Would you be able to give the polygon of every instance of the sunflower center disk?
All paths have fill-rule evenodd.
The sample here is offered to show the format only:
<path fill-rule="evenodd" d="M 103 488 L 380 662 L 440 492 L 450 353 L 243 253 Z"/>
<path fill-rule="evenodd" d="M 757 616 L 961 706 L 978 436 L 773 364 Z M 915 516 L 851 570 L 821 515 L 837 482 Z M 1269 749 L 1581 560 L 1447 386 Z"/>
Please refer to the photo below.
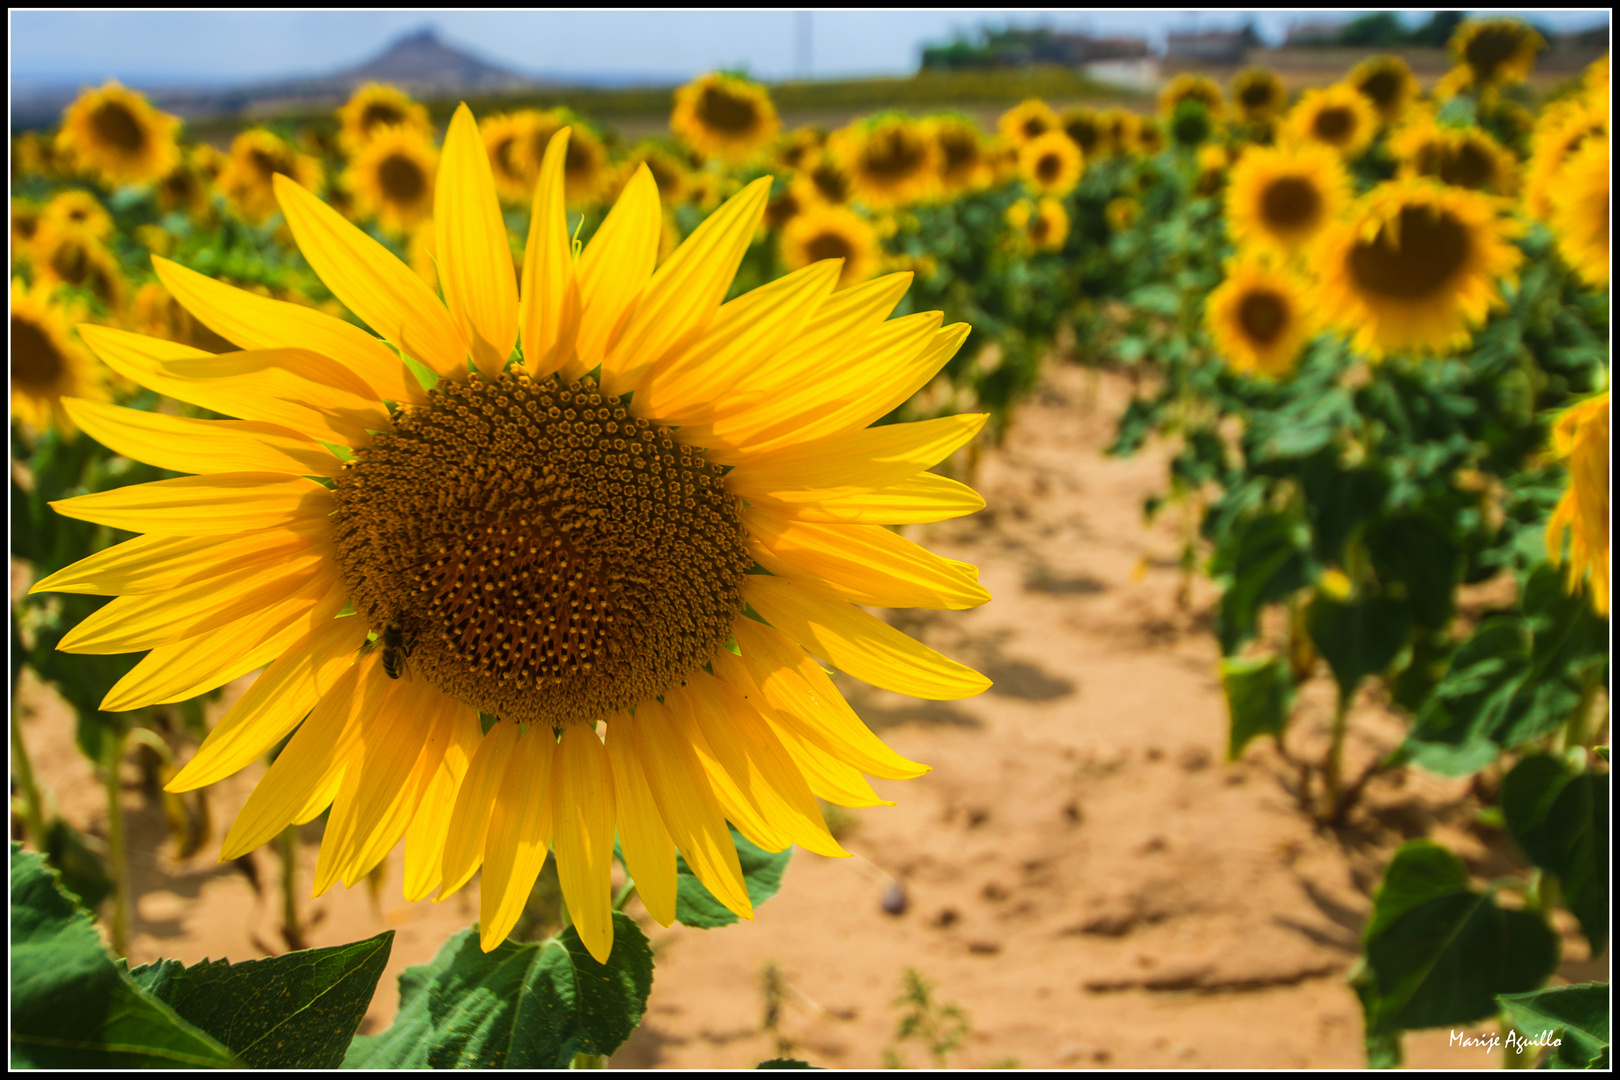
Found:
<path fill-rule="evenodd" d="M 361 117 L 359 126 L 369 134 L 374 128 L 395 125 L 403 122 L 404 116 L 399 110 L 390 105 L 381 103 L 374 103 L 367 106 Z"/>
<path fill-rule="evenodd" d="M 1285 300 L 1270 291 L 1257 290 L 1244 297 L 1239 308 L 1238 317 L 1245 332 L 1254 342 L 1263 347 L 1271 344 L 1283 330 L 1288 320 L 1288 310 Z"/>
<path fill-rule="evenodd" d="M 55 386 L 64 369 L 64 361 L 47 336 L 33 322 L 13 315 L 11 319 L 11 379 L 14 384 L 31 389 L 45 389 Z"/>
<path fill-rule="evenodd" d="M 109 103 L 101 106 L 92 114 L 91 123 L 100 139 L 130 154 L 139 151 L 144 143 L 144 134 L 141 127 L 123 105 Z"/>
<path fill-rule="evenodd" d="M 1448 287 L 1454 274 L 1467 262 L 1470 251 L 1467 228 L 1447 215 L 1421 207 L 1407 207 L 1400 210 L 1394 231 L 1386 224 L 1371 240 L 1358 243 L 1349 254 L 1349 269 L 1357 284 L 1369 293 L 1397 300 L 1418 300 Z"/>
<path fill-rule="evenodd" d="M 1336 144 L 1344 141 L 1352 134 L 1355 124 L 1354 115 L 1346 108 L 1332 108 L 1321 111 L 1315 119 L 1314 131 L 1317 136 L 1325 141 Z"/>
<path fill-rule="evenodd" d="M 748 98 L 733 94 L 720 87 L 710 86 L 703 90 L 698 103 L 697 110 L 704 124 L 711 128 L 731 134 L 741 134 L 749 131 L 756 125 L 757 113 L 754 103 Z"/>
<path fill-rule="evenodd" d="M 426 180 L 418 164 L 402 154 L 393 154 L 384 159 L 378 168 L 378 179 L 383 190 L 393 202 L 406 204 L 413 203 L 422 196 L 426 187 Z"/>
<path fill-rule="evenodd" d="M 1276 230 L 1290 232 L 1306 229 L 1315 223 L 1322 210 L 1322 197 L 1313 183 L 1300 177 L 1283 177 L 1267 186 L 1261 198 L 1261 212 L 1267 223 Z"/>
<path fill-rule="evenodd" d="M 426 405 L 397 414 L 393 429 L 362 450 L 338 478 L 335 534 L 339 562 L 355 608 L 379 633 L 391 621 L 402 626 L 410 670 L 465 704 L 516 722 L 592 722 L 664 691 L 703 664 L 729 639 L 748 557 L 737 500 L 723 488 L 720 469 L 657 425 L 635 418 L 588 380 L 570 384 L 507 375 L 463 384 L 441 382 Z"/>

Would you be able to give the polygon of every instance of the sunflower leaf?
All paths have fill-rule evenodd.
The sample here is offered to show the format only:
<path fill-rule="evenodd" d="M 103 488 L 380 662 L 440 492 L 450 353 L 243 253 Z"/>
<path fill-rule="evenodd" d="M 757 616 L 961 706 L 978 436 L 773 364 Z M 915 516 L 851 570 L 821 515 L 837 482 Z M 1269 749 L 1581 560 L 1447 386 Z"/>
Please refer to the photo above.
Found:
<path fill-rule="evenodd" d="M 1524 993 L 1498 995 L 1497 999 L 1508 1022 L 1521 1035 L 1532 1041 L 1545 1036 L 1561 1039 L 1554 1057 L 1565 1067 L 1605 1067 L 1596 1062 L 1610 1045 L 1609 1001 L 1611 988 L 1606 982 L 1545 988 Z"/>
<path fill-rule="evenodd" d="M 1554 757 L 1531 754 L 1520 761 L 1503 781 L 1502 804 L 1506 825 L 1516 842 L 1535 865 L 1559 877 L 1566 905 L 1577 918 L 1595 956 L 1601 954 L 1606 943 L 1610 919 L 1608 879 L 1609 796 L 1607 775 L 1574 772 Z"/>
<path fill-rule="evenodd" d="M 767 852 L 748 841 L 733 828 L 731 832 L 751 902 L 756 908 L 776 894 L 791 856 L 791 847 L 779 853 Z M 705 929 L 716 928 L 736 923 L 739 917 L 718 901 L 692 872 L 683 859 L 677 856 L 678 877 L 676 918 L 685 925 Z"/>
<path fill-rule="evenodd" d="M 1230 715 L 1229 760 L 1237 760 L 1250 740 L 1260 735 L 1270 735 L 1280 740 L 1289 718 L 1293 693 L 1287 662 L 1274 657 L 1266 656 L 1253 658 L 1223 658 L 1220 663 L 1220 676 Z"/>

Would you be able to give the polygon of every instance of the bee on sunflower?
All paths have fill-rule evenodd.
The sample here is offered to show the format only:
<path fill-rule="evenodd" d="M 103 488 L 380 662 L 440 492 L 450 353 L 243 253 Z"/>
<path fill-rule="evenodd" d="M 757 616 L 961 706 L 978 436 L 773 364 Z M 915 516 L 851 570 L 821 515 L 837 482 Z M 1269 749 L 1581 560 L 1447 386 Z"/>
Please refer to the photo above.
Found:
<path fill-rule="evenodd" d="M 1020 243 L 1035 251 L 1061 251 L 1070 232 L 1070 219 L 1060 200 L 1052 197 L 1044 197 L 1036 201 L 1021 198 L 1007 209 L 1005 220 L 1017 235 Z"/>
<path fill-rule="evenodd" d="M 1314 328 L 1310 314 L 1308 291 L 1303 281 L 1265 254 L 1245 253 L 1229 261 L 1224 282 L 1209 294 L 1206 303 L 1206 322 L 1217 351 L 1234 371 L 1276 379 L 1292 375 L 1300 353 Z"/>
<path fill-rule="evenodd" d="M 846 207 L 820 206 L 806 209 L 786 224 L 781 235 L 780 248 L 783 265 L 795 271 L 829 259 L 843 260 L 837 287 L 844 288 L 865 281 L 876 272 L 881 254 L 877 234 L 869 223 Z"/>
<path fill-rule="evenodd" d="M 1400 122 L 1417 98 L 1419 90 L 1417 81 L 1406 61 L 1398 56 L 1373 56 L 1359 62 L 1346 77 L 1345 82 L 1366 98 L 1384 124 L 1392 125 Z"/>
<path fill-rule="evenodd" d="M 1437 96 L 1450 96 L 1468 89 L 1483 91 L 1525 79 L 1533 68 L 1537 54 L 1548 45 L 1539 33 L 1522 21 L 1511 18 L 1492 18 L 1483 20 L 1469 19 L 1460 24 L 1447 44 L 1456 66 L 1437 90 Z"/>
<path fill-rule="evenodd" d="M 1233 168 L 1227 183 L 1226 220 L 1232 239 L 1240 246 L 1264 246 L 1286 253 L 1298 252 L 1316 238 L 1326 226 L 1340 216 L 1352 198 L 1351 181 L 1338 154 L 1327 147 L 1306 144 L 1271 148 L 1251 146 Z"/>
<path fill-rule="evenodd" d="M 438 154 L 430 139 L 407 126 L 375 130 L 369 139 L 353 157 L 343 179 L 345 185 L 354 195 L 354 215 L 362 218 L 375 217 L 381 227 L 390 233 L 404 234 L 432 215 Z"/>
<path fill-rule="evenodd" d="M 286 176 L 302 187 L 318 190 L 323 180 L 321 165 L 313 156 L 302 153 L 271 131 L 256 127 L 235 136 L 216 184 L 241 219 L 259 225 L 277 211 L 274 180 L 277 175 Z"/>
<path fill-rule="evenodd" d="M 1030 189 L 1040 195 L 1060 197 L 1069 193 L 1078 184 L 1084 169 L 1084 159 L 1080 149 L 1060 128 L 1023 144 L 1019 151 L 1019 168 L 1021 177 Z"/>
<path fill-rule="evenodd" d="M 1192 101 L 1202 106 L 1212 121 L 1224 117 L 1225 101 L 1219 86 L 1215 81 L 1207 77 L 1191 73 L 1180 73 L 1161 89 L 1157 99 L 1158 116 L 1166 120 L 1173 118 L 1181 104 Z"/>
<path fill-rule="evenodd" d="M 337 110 L 339 144 L 350 155 L 358 154 L 374 137 L 391 128 L 404 128 L 431 144 L 434 130 L 426 108 L 413 100 L 402 90 L 390 84 L 367 82 L 356 89 L 345 104 Z"/>
<path fill-rule="evenodd" d="M 963 193 L 982 189 L 994 182 L 995 171 L 990 152 L 974 122 L 966 117 L 946 115 L 931 118 L 927 123 L 937 145 L 939 166 L 938 189 L 940 196 L 948 199 Z"/>
<path fill-rule="evenodd" d="M 1550 198 L 1552 205 L 1550 221 L 1562 257 L 1585 282 L 1599 288 L 1608 288 L 1610 274 L 1610 225 L 1611 201 L 1609 141 L 1604 139 L 1588 139 L 1569 159 Z"/>
<path fill-rule="evenodd" d="M 70 157 L 77 169 L 94 175 L 108 186 L 154 182 L 170 171 L 179 160 L 180 153 L 176 139 L 180 118 L 154 110 L 143 95 L 126 89 L 115 81 L 110 81 L 98 89 L 86 90 L 65 110 L 56 143 L 58 152 Z"/>
<path fill-rule="evenodd" d="M 1608 390 L 1562 411 L 1551 432 L 1551 449 L 1554 459 L 1567 460 L 1570 480 L 1549 521 L 1545 540 L 1553 566 L 1563 565 L 1566 534 L 1568 538 L 1567 589 L 1573 594 L 1589 575 L 1595 613 L 1607 619 L 1609 613 L 1610 549 L 1609 491 L 1610 409 Z"/>
<path fill-rule="evenodd" d="M 72 327 L 84 314 L 73 301 L 55 299 L 52 286 L 38 282 L 31 288 L 15 276 L 11 281 L 11 317 L 9 347 L 12 420 L 39 432 L 51 426 L 70 435 L 77 430 L 63 403 L 64 399 L 103 400 L 106 394 L 100 366 L 80 342 Z"/>
<path fill-rule="evenodd" d="M 1030 98 L 1002 114 L 998 121 L 998 132 L 1002 140 L 1013 147 L 1020 147 L 1025 143 L 1062 127 L 1061 121 L 1055 111 L 1042 100 Z"/>
<path fill-rule="evenodd" d="M 1287 91 L 1280 77 L 1270 69 L 1259 67 L 1250 67 L 1242 70 L 1233 77 L 1230 88 L 1230 98 L 1240 121 L 1251 124 L 1267 121 L 1281 114 L 1287 103 Z"/>
<path fill-rule="evenodd" d="M 1493 198 L 1460 188 L 1443 186 L 1427 178 L 1404 178 L 1382 184 L 1358 200 L 1344 220 L 1328 225 L 1310 251 L 1310 264 L 1318 277 L 1311 305 L 1325 321 L 1352 336 L 1355 347 L 1376 359 L 1388 352 L 1445 352 L 1468 347 L 1472 327 L 1482 324 L 1491 309 L 1503 303 L 1498 281 L 1515 273 L 1523 256 L 1507 238 L 1517 227 L 1501 218 Z"/>
<path fill-rule="evenodd" d="M 850 178 L 853 198 L 875 209 L 885 209 L 923 200 L 931 195 L 937 184 L 940 171 L 940 149 L 930 132 L 921 125 L 902 115 L 875 118 L 834 132 L 829 140 L 828 150 Z"/>
<path fill-rule="evenodd" d="M 735 163 L 748 160 L 767 148 L 776 139 L 780 126 L 779 117 L 766 89 L 757 83 L 718 73 L 709 73 L 678 89 L 670 122 L 671 130 L 701 155 Z"/>
<path fill-rule="evenodd" d="M 1378 130 L 1378 117 L 1369 100 L 1349 84 L 1341 83 L 1326 88 L 1307 90 L 1285 119 L 1285 132 L 1291 139 L 1329 147 L 1347 158 L 1356 156 L 1371 143 Z"/>
<path fill-rule="evenodd" d="M 910 281 L 900 274 L 834 292 L 842 265 L 821 261 L 723 304 L 769 194 L 768 178 L 747 185 L 654 270 L 663 212 L 649 171 L 641 170 L 577 258 L 567 231 L 563 174 L 569 131 L 559 132 L 543 160 L 518 289 L 487 154 L 464 104 L 450 123 L 436 180 L 434 221 L 443 303 L 408 267 L 285 175 L 273 182 L 290 230 L 315 272 L 379 339 L 345 320 L 244 293 L 160 259 L 158 276 L 197 317 L 245 350 L 220 357 L 108 328 L 85 328 L 98 355 L 151 389 L 240 419 L 201 420 L 80 404 L 80 426 L 117 451 L 192 475 L 59 501 L 57 512 L 145 534 L 48 577 L 34 589 L 121 594 L 61 640 L 68 652 L 151 651 L 103 702 L 113 712 L 192 696 L 269 663 L 168 788 L 191 791 L 239 770 L 291 735 L 226 836 L 222 856 L 235 857 L 331 807 L 315 875 L 315 891 L 359 881 L 404 839 L 406 897 L 454 894 L 482 867 L 480 944 L 493 950 L 513 927 L 551 847 L 573 924 L 590 953 L 605 962 L 613 945 L 610 871 L 616 836 L 646 910 L 664 926 L 675 917 L 677 852 L 719 901 L 746 919 L 753 913 L 726 821 L 759 846 L 846 854 L 826 830 L 815 797 L 858 807 L 882 803 L 861 773 L 903 779 L 927 770 L 887 749 L 851 712 L 816 659 L 895 691 L 952 699 L 982 692 L 988 681 L 854 606 L 968 608 L 989 599 L 972 570 L 896 536 L 884 524 L 950 518 L 984 506 L 973 490 L 925 470 L 978 433 L 982 415 L 867 428 L 931 380 L 967 335 L 935 312 L 885 320 Z M 388 632 L 409 662 L 393 671 L 366 640 Z M 402 356 L 438 376 L 427 391 Z"/>

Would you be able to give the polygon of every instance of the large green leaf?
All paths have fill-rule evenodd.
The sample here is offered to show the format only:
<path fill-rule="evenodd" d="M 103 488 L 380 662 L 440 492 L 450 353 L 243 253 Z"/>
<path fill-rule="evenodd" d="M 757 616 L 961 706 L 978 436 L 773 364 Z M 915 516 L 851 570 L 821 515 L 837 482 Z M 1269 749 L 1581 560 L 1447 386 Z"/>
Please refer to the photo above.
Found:
<path fill-rule="evenodd" d="M 132 980 L 151 996 L 169 1005 L 178 1015 L 214 1037 L 250 1066 L 260 1068 L 337 1068 L 364 1017 L 390 953 L 393 930 L 369 939 L 335 947 L 296 951 L 276 957 L 235 963 L 203 961 L 189 968 L 173 959 L 131 970 Z"/>
<path fill-rule="evenodd" d="M 236 1067 L 238 1062 L 225 1047 L 181 1018 L 171 1008 L 145 995 L 107 952 L 88 916 L 62 891 L 42 857 L 11 844 L 11 1063 L 13 1067 L 102 1070 L 141 1068 L 177 1068 Z"/>
<path fill-rule="evenodd" d="M 1381 511 L 1389 495 L 1391 483 L 1386 467 L 1380 463 L 1371 463 L 1347 470 L 1340 468 L 1333 453 L 1329 452 L 1315 456 L 1301 473 L 1300 477 L 1311 527 L 1311 542 L 1314 553 L 1323 563 L 1342 564 L 1345 545 Z"/>
<path fill-rule="evenodd" d="M 1223 653 L 1229 655 L 1254 634 L 1258 612 L 1263 604 L 1281 600 L 1308 583 L 1307 531 L 1297 517 L 1281 512 L 1266 512 L 1235 528 L 1217 550 L 1208 571 L 1225 585 L 1216 613 L 1216 631 Z"/>
<path fill-rule="evenodd" d="M 1255 658 L 1224 658 L 1220 665 L 1221 681 L 1229 712 L 1229 760 L 1237 760 L 1250 740 L 1259 735 L 1270 735 L 1280 740 L 1289 718 L 1293 689 L 1287 663 L 1279 658 L 1259 657 Z"/>
<path fill-rule="evenodd" d="M 1313 643 L 1331 668 L 1343 700 L 1352 698 L 1362 679 L 1387 667 L 1406 645 L 1412 622 L 1407 606 L 1386 597 L 1375 597 L 1341 602 L 1319 591 L 1306 608 L 1306 626 Z"/>
<path fill-rule="evenodd" d="M 768 852 L 751 843 L 733 828 L 731 832 L 750 899 L 756 908 L 776 894 L 791 856 L 791 847 L 779 853 Z M 736 915 L 718 901 L 692 872 L 683 859 L 677 856 L 678 882 L 676 917 L 682 924 L 705 929 L 725 926 L 739 921 Z"/>
<path fill-rule="evenodd" d="M 1497 994 L 1517 993 L 1539 987 L 1556 968 L 1559 953 L 1557 936 L 1538 915 L 1499 908 L 1488 894 L 1470 890 L 1462 861 L 1432 841 L 1416 840 L 1403 845 L 1392 861 L 1376 898 L 1364 939 L 1363 968 L 1356 987 L 1363 1003 L 1367 1037 L 1372 1040 L 1404 1030 L 1472 1022 L 1495 1014 Z"/>
<path fill-rule="evenodd" d="M 1455 610 L 1456 589 L 1463 570 L 1462 550 L 1442 525 L 1425 516 L 1411 514 L 1387 519 L 1369 529 L 1368 546 L 1381 578 L 1400 582 L 1405 589 L 1414 620 L 1420 627 L 1441 631 L 1448 627 Z"/>
<path fill-rule="evenodd" d="M 1502 808 L 1508 830 L 1531 861 L 1559 878 L 1566 904 L 1579 921 L 1595 956 L 1601 954 L 1607 939 L 1610 918 L 1608 881 L 1609 861 L 1609 780 L 1607 774 L 1578 773 L 1554 757 L 1533 754 L 1520 761 L 1503 781 Z"/>
<path fill-rule="evenodd" d="M 1498 1001 L 1505 1017 L 1515 1030 L 1529 1040 L 1549 1034 L 1561 1040 L 1554 1058 L 1561 1064 L 1576 1067 L 1594 1066 L 1610 1047 L 1609 983 L 1589 983 L 1548 988 L 1517 994 L 1498 995 Z"/>
<path fill-rule="evenodd" d="M 345 1068 L 567 1068 L 577 1054 L 610 1055 L 629 1037 L 644 1013 L 653 978 L 652 952 L 646 937 L 630 917 L 615 912 L 613 949 L 605 966 L 590 956 L 573 927 L 543 943 L 504 942 L 488 954 L 481 950 L 476 927 L 452 936 L 430 964 L 409 968 L 400 976 L 400 1008 L 392 1028 L 380 1035 L 355 1039 L 343 1063 Z"/>

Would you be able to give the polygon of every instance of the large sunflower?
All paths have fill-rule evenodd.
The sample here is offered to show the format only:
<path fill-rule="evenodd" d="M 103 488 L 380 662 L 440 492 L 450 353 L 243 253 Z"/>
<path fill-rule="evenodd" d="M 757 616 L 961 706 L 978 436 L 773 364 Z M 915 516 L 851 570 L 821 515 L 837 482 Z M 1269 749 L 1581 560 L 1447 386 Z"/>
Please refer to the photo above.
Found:
<path fill-rule="evenodd" d="M 1503 237 L 1511 226 L 1499 220 L 1494 199 L 1418 177 L 1384 183 L 1359 200 L 1346 220 L 1328 226 L 1310 254 L 1310 264 L 1319 277 L 1314 303 L 1323 320 L 1353 336 L 1356 347 L 1376 358 L 1388 351 L 1443 351 L 1467 347 L 1472 331 L 1502 299 L 1497 280 L 1513 273 L 1521 260 L 1520 251 Z"/>
<path fill-rule="evenodd" d="M 344 178 L 347 187 L 354 193 L 355 211 L 361 217 L 375 216 L 382 228 L 393 233 L 404 233 L 432 215 L 434 204 L 434 183 L 438 154 L 430 139 L 408 128 L 394 127 L 375 132 L 353 158 Z"/>
<path fill-rule="evenodd" d="M 241 132 L 233 141 L 225 163 L 216 184 L 242 219 L 258 224 L 277 211 L 274 178 L 279 175 L 288 177 L 303 188 L 318 189 L 323 176 L 319 160 L 298 150 L 269 130 L 259 128 Z"/>
<path fill-rule="evenodd" d="M 1564 537 L 1569 536 L 1568 588 L 1572 593 L 1590 572 L 1594 609 L 1606 619 L 1609 612 L 1610 548 L 1609 495 L 1610 400 L 1608 391 L 1566 409 L 1555 423 L 1551 435 L 1553 456 L 1567 461 L 1571 480 L 1548 524 L 1546 540 L 1551 562 L 1556 566 L 1564 561 Z"/>
<path fill-rule="evenodd" d="M 1024 143 L 1019 152 L 1020 173 L 1026 185 L 1037 194 L 1061 197 L 1074 189 L 1083 172 L 1084 162 L 1081 150 L 1062 130 L 1056 130 Z"/>
<path fill-rule="evenodd" d="M 946 198 L 985 187 L 994 182 L 995 171 L 990 152 L 976 124 L 965 117 L 945 115 L 932 118 L 929 122 L 931 131 L 938 146 L 939 175 L 938 184 L 940 194 Z"/>
<path fill-rule="evenodd" d="M 1043 101 L 1032 98 L 1024 101 L 1002 114 L 998 122 L 998 131 L 1002 139 L 1011 145 L 1017 147 L 1046 133 L 1061 129 L 1062 123 L 1055 111 Z"/>
<path fill-rule="evenodd" d="M 1557 240 L 1560 253 L 1584 280 L 1597 287 L 1607 288 L 1610 277 L 1610 237 L 1611 199 L 1609 142 L 1604 138 L 1587 140 L 1569 159 L 1559 184 L 1551 194 L 1552 210 L 1550 222 Z"/>
<path fill-rule="evenodd" d="M 1527 165 L 1524 195 L 1525 212 L 1532 217 L 1546 221 L 1552 213 L 1552 193 L 1562 183 L 1564 170 L 1569 159 L 1589 138 L 1607 138 L 1606 119 L 1595 110 L 1588 99 L 1569 99 L 1549 105 L 1538 119 L 1532 132 L 1530 155 Z"/>
<path fill-rule="evenodd" d="M 98 89 L 86 90 L 64 111 L 61 130 L 57 137 L 57 149 L 70 156 L 77 168 L 94 174 L 109 185 L 152 182 L 169 172 L 180 159 L 175 135 L 180 122 L 177 117 L 154 110 L 142 95 L 126 89 L 113 80 Z"/>
<path fill-rule="evenodd" d="M 413 100 L 403 90 L 388 84 L 369 82 L 357 88 L 345 104 L 337 110 L 340 144 L 350 154 L 358 153 L 370 140 L 389 128 L 404 128 L 416 133 L 429 142 L 435 133 L 426 108 Z"/>
<path fill-rule="evenodd" d="M 1272 70 L 1262 67 L 1248 67 L 1237 73 L 1231 82 L 1230 91 L 1231 100 L 1239 118 L 1249 124 L 1267 120 L 1281 113 L 1287 104 L 1287 91 L 1280 77 Z"/>
<path fill-rule="evenodd" d="M 1325 88 L 1308 90 L 1287 116 L 1285 125 L 1287 133 L 1296 140 L 1329 147 L 1348 157 L 1356 155 L 1370 144 L 1377 132 L 1379 118 L 1368 99 L 1352 86 L 1342 83 Z"/>
<path fill-rule="evenodd" d="M 1260 245 L 1286 252 L 1300 250 L 1341 214 L 1351 199 L 1350 180 L 1337 153 L 1326 147 L 1307 145 L 1274 148 L 1249 147 L 1231 171 L 1227 192 L 1226 212 L 1229 232 L 1239 245 Z"/>
<path fill-rule="evenodd" d="M 861 772 L 902 779 L 926 770 L 883 747 L 846 706 L 817 660 L 896 691 L 950 699 L 981 692 L 989 683 L 854 606 L 966 608 L 989 598 L 968 567 L 932 555 L 882 526 L 968 514 L 984 504 L 969 488 L 924 471 L 979 430 L 979 415 L 866 428 L 926 384 L 963 341 L 967 326 L 942 327 L 938 312 L 884 321 L 910 279 L 900 274 L 834 293 L 840 265 L 823 261 L 721 305 L 765 204 L 769 180 L 750 183 L 653 271 L 662 214 L 650 174 L 637 175 L 580 257 L 573 256 L 564 210 L 565 130 L 545 154 L 518 291 L 487 156 L 465 105 L 451 120 L 436 186 L 436 244 L 444 303 L 382 247 L 284 176 L 274 183 L 291 231 L 314 270 L 378 339 L 339 319 L 256 298 L 160 260 L 158 274 L 197 316 L 248 351 L 215 356 L 122 332 L 88 327 L 98 354 L 156 391 L 241 419 L 214 422 L 79 405 L 80 424 L 119 452 L 196 475 L 60 501 L 60 513 L 147 534 L 51 576 L 36 589 L 122 594 L 62 639 L 69 652 L 152 650 L 103 702 L 112 711 L 189 697 L 270 662 L 169 787 L 192 790 L 238 770 L 292 734 L 227 835 L 222 855 L 234 857 L 332 806 L 316 872 L 316 891 L 361 879 L 404 837 L 406 897 L 452 894 L 482 865 L 481 942 L 487 951 L 507 936 L 552 846 L 565 900 L 586 948 L 605 960 L 613 943 L 609 885 L 615 833 L 647 911 L 665 926 L 674 918 L 677 851 L 719 901 L 746 918 L 752 911 L 726 822 L 760 846 L 844 854 L 825 828 L 814 797 L 850 805 L 879 804 Z M 425 393 L 400 356 L 437 375 Z"/>
<path fill-rule="evenodd" d="M 1463 85 L 1482 88 L 1523 80 L 1533 68 L 1536 56 L 1548 44 L 1541 34 L 1520 20 L 1509 18 L 1495 18 L 1482 20 L 1467 20 L 1457 28 L 1447 45 L 1459 68 L 1467 73 Z"/>
<path fill-rule="evenodd" d="M 1418 95 L 1417 81 L 1406 61 L 1398 56 L 1387 55 L 1370 57 L 1359 62 L 1350 72 L 1344 81 L 1367 99 L 1384 123 L 1391 124 L 1399 122 Z"/>
<path fill-rule="evenodd" d="M 940 149 L 928 130 L 908 118 L 891 115 L 834 132 L 829 141 L 829 151 L 850 177 L 854 197 L 872 207 L 882 209 L 901 205 L 927 197 L 938 184 Z"/>
<path fill-rule="evenodd" d="M 104 396 L 99 365 L 77 340 L 70 323 L 83 314 L 72 303 L 53 300 L 51 286 L 42 283 L 30 288 L 15 277 L 11 281 L 11 316 L 9 345 L 12 418 L 40 431 L 53 423 L 60 430 L 71 432 L 76 428 L 63 406 L 63 398 L 100 399 Z"/>
<path fill-rule="evenodd" d="M 1206 321 L 1217 350 L 1234 370 L 1276 379 L 1291 375 L 1299 354 L 1312 331 L 1307 292 L 1299 279 L 1267 258 L 1244 254 L 1228 263 L 1225 280 L 1206 299 Z"/>
<path fill-rule="evenodd" d="M 746 160 L 766 148 L 776 137 L 780 127 L 778 115 L 766 89 L 753 82 L 717 73 L 709 73 L 676 90 L 670 125 L 674 133 L 702 155 L 734 162 Z"/>
<path fill-rule="evenodd" d="M 837 286 L 843 288 L 865 281 L 876 271 L 881 253 L 877 236 L 871 225 L 848 208 L 832 206 L 811 207 L 796 215 L 784 227 L 780 242 L 783 263 L 791 270 L 799 270 L 825 260 L 842 260 L 842 269 Z"/>
<path fill-rule="evenodd" d="M 1510 195 L 1517 187 L 1517 158 L 1483 129 L 1444 127 L 1425 117 L 1407 124 L 1390 138 L 1389 147 L 1401 164 L 1402 174 L 1433 177 L 1449 185 L 1500 195 Z"/>

